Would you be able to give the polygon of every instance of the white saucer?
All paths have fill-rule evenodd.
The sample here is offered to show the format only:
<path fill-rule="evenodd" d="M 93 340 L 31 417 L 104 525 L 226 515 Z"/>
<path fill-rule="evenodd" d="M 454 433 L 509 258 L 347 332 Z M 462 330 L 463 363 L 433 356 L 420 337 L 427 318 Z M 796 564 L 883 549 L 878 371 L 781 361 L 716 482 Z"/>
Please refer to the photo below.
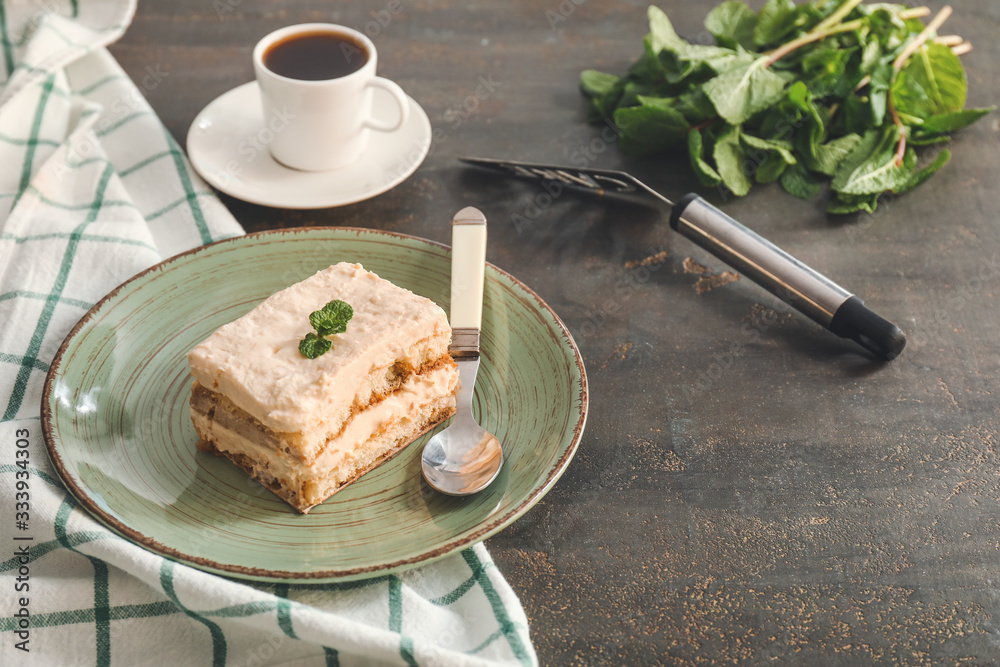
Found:
<path fill-rule="evenodd" d="M 362 201 L 384 192 L 399 184 L 415 171 L 427 154 L 431 143 L 431 126 L 425 111 L 410 97 L 409 117 L 403 126 L 394 132 L 371 131 L 367 149 L 357 161 L 342 168 L 321 172 L 308 172 L 291 169 L 274 161 L 266 147 L 269 130 L 264 126 L 258 84 L 254 81 L 231 90 L 214 100 L 194 119 L 187 136 L 187 151 L 193 166 L 208 183 L 225 193 L 247 202 L 280 208 L 307 209 L 334 207 Z M 373 91 L 373 117 L 389 122 L 398 117 L 397 104 L 388 92 L 376 87 Z"/>

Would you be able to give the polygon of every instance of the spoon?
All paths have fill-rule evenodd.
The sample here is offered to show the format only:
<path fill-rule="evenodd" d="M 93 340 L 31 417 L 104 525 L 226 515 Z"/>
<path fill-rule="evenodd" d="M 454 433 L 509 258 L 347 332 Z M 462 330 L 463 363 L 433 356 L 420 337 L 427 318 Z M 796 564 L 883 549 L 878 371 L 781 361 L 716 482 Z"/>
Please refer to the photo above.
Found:
<path fill-rule="evenodd" d="M 472 400 L 480 359 L 479 345 L 485 265 L 486 221 L 484 214 L 476 208 L 466 207 L 456 214 L 452 222 L 451 314 L 452 340 L 449 351 L 459 368 L 460 385 L 457 397 L 457 410 L 451 425 L 431 438 L 424 447 L 421 460 L 422 472 L 428 484 L 441 493 L 458 496 L 470 495 L 484 489 L 495 480 L 503 464 L 503 452 L 499 440 L 476 422 L 472 412 Z"/>

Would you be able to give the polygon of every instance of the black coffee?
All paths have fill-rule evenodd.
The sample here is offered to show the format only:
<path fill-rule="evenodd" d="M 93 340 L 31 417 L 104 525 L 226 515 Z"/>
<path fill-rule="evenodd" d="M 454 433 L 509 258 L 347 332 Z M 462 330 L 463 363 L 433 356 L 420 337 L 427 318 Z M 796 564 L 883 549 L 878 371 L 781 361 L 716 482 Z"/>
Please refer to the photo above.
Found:
<path fill-rule="evenodd" d="M 310 81 L 334 79 L 346 76 L 362 68 L 368 60 L 369 55 L 365 46 L 348 37 L 328 32 L 317 31 L 296 34 L 276 42 L 268 47 L 263 56 L 263 63 L 266 68 L 279 75 L 290 78 Z"/>

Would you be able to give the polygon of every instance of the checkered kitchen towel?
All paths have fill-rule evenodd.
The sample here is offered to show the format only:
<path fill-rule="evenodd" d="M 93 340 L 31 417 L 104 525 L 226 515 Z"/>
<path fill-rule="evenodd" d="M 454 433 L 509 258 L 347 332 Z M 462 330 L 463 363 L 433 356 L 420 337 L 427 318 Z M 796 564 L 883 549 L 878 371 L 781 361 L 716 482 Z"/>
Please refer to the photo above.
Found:
<path fill-rule="evenodd" d="M 89 307 L 120 282 L 164 258 L 197 245 L 239 234 L 243 231 L 197 176 L 139 91 L 103 47 L 123 33 L 134 11 L 134 0 L 0 0 L 0 140 L 0 484 L 0 665 L 341 665 L 374 664 L 471 665 L 536 663 L 524 612 L 482 545 L 410 572 L 341 585 L 248 584 L 208 574 L 162 558 L 110 533 L 80 508 L 56 478 L 45 454 L 39 420 L 41 389 L 49 363 L 62 339 Z M 138 83 L 146 87 L 170 85 L 169 74 L 152 66 Z M 28 481 L 28 492 L 18 498 L 18 482 Z M 30 556 L 17 555 L 28 544 Z M 28 530 L 16 528 L 26 518 Z"/>

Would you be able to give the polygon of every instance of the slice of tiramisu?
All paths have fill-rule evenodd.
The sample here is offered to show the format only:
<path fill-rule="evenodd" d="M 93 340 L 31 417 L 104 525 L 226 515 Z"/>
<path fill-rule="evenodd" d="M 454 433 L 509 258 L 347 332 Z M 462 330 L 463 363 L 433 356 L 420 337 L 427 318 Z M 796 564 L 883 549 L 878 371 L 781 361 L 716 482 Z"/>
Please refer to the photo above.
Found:
<path fill-rule="evenodd" d="M 458 372 L 448 352 L 451 331 L 444 311 L 435 303 L 378 277 L 358 264 L 339 263 L 273 295 L 244 316 L 225 325 L 187 354 L 194 380 L 191 402 L 192 420 L 199 436 L 198 449 L 224 456 L 303 514 L 395 453 L 454 412 Z M 342 319 L 337 322 L 324 321 L 325 315 Z M 345 312 L 350 319 L 342 326 Z"/>

